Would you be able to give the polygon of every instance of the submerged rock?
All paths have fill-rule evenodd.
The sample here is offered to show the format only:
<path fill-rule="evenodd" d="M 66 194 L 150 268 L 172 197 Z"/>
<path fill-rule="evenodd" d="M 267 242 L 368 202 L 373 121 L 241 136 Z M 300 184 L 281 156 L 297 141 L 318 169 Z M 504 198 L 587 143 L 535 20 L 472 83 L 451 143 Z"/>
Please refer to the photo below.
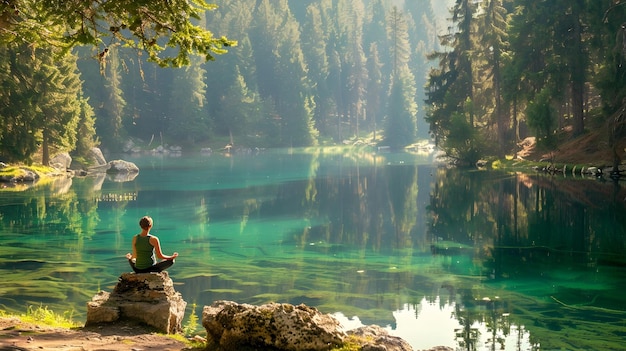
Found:
<path fill-rule="evenodd" d="M 167 272 L 166 271 L 159 273 L 145 273 L 141 274 L 131 273 L 125 273 L 120 276 L 119 280 L 112 293 L 102 291 L 95 295 L 87 305 L 87 319 L 85 325 L 114 322 L 122 319 L 140 322 L 153 327 L 159 331 L 170 334 L 175 334 L 182 331 L 182 323 L 187 303 L 182 299 L 182 295 L 174 289 L 172 281 Z"/>

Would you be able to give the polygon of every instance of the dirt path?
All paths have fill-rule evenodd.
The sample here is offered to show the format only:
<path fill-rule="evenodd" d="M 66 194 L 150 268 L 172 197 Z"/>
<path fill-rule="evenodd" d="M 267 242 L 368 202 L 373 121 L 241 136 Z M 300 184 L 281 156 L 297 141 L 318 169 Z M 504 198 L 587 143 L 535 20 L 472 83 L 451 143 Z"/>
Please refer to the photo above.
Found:
<path fill-rule="evenodd" d="M 188 347 L 182 342 L 160 334 L 153 333 L 140 326 L 130 324 L 118 323 L 111 325 L 90 328 L 70 329 L 45 327 L 23 322 L 15 318 L 0 318 L 0 351 L 37 350 L 68 351 L 110 351 L 134 351 L 149 350 L 156 351 L 201 350 Z"/>

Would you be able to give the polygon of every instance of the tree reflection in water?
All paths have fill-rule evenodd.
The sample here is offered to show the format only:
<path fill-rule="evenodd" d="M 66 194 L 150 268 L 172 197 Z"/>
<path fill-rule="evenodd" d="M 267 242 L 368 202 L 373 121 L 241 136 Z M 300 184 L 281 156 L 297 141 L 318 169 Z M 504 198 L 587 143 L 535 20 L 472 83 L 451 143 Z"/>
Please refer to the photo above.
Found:
<path fill-rule="evenodd" d="M 85 315 L 85 303 L 100 289 L 109 290 L 128 266 L 124 259 L 140 217 L 149 213 L 155 220 L 155 232 L 166 245 L 181 254 L 174 270 L 170 272 L 186 301 L 201 307 L 219 299 L 258 304 L 273 301 L 312 305 L 327 313 L 342 313 L 351 322 L 389 326 L 392 332 L 412 342 L 416 349 L 442 345 L 469 350 L 526 350 L 534 348 L 580 350 L 623 350 L 626 275 L 624 192 L 619 184 L 555 177 L 437 168 L 409 154 L 326 154 L 322 152 L 276 153 L 224 158 L 219 155 L 170 159 L 143 157 L 134 161 L 142 170 L 133 181 L 123 182 L 100 178 L 77 178 L 59 185 L 42 184 L 25 191 L 0 191 L 0 271 L 4 284 L 0 288 L 0 305 L 20 313 L 27 303 L 42 303 L 56 311 L 70 310 L 77 319 Z"/>

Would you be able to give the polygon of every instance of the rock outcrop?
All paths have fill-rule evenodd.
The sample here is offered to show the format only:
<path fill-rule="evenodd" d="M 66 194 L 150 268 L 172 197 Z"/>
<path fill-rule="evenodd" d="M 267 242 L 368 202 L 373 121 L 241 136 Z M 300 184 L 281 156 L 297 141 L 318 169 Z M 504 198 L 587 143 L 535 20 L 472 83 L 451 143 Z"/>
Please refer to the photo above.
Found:
<path fill-rule="evenodd" d="M 165 333 L 172 334 L 180 333 L 182 329 L 182 323 L 187 303 L 182 299 L 182 295 L 174 289 L 172 281 L 167 272 L 165 271 L 160 273 L 145 273 L 141 274 L 129 273 L 122 274 L 112 293 L 102 291 L 95 295 L 87 305 L 87 315 L 86 326 L 102 323 L 114 322 L 118 320 L 130 320 L 143 323 Z"/>
<path fill-rule="evenodd" d="M 51 166 L 61 171 L 66 171 L 71 168 L 70 167 L 72 163 L 72 157 L 67 152 L 61 153 L 60 153 L 51 158 L 49 161 L 50 166 Z"/>
<path fill-rule="evenodd" d="M 101 149 L 97 147 L 94 147 L 90 149 L 90 150 L 88 158 L 91 160 L 93 165 L 98 166 L 102 166 L 107 165 L 107 163 L 106 159 L 103 154 Z"/>
<path fill-rule="evenodd" d="M 341 347 L 347 344 L 360 344 L 360 350 L 410 351 L 412 349 L 406 341 L 390 335 L 382 328 L 368 327 L 350 336 L 343 331 L 338 320 L 328 314 L 323 314 L 314 308 L 303 305 L 297 305 L 273 303 L 257 306 L 229 301 L 216 301 L 210 306 L 205 306 L 203 310 L 202 323 L 207 332 L 207 349 L 211 349 L 223 351 L 271 350 L 278 351 L 295 351 L 299 350 L 324 351 Z"/>
<path fill-rule="evenodd" d="M 5 175 L 0 176 L 0 182 L 5 183 L 26 183 L 37 182 L 40 178 L 39 174 L 35 171 L 26 166 L 22 166 L 15 174 Z"/>

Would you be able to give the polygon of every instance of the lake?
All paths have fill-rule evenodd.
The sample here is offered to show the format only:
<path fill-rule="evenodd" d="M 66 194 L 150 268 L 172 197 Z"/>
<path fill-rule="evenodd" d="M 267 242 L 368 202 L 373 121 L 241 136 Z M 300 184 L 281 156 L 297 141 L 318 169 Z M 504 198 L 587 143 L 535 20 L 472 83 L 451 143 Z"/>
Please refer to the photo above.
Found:
<path fill-rule="evenodd" d="M 146 214 L 154 218 L 152 233 L 160 238 L 165 254 L 180 253 L 169 273 L 188 305 L 187 316 L 218 299 L 255 304 L 277 302 L 309 305 L 336 316 L 346 328 L 376 323 L 410 342 L 416 351 L 440 345 L 465 350 L 624 350 L 626 337 L 626 193 L 623 184 L 564 176 L 453 169 L 433 165 L 429 156 L 406 153 L 344 153 L 326 149 L 308 150 L 270 150 L 242 155 L 202 154 L 175 157 L 159 155 L 115 156 L 136 163 L 141 171 L 132 180 L 105 176 L 53 180 L 27 189 L 4 188 L 0 192 L 0 309 L 22 313 L 30 306 L 44 306 L 84 323 L 87 301 L 100 290 L 111 291 L 121 273 L 131 271 L 124 255 L 131 250 L 132 236 L 139 232 L 138 220 Z"/>

